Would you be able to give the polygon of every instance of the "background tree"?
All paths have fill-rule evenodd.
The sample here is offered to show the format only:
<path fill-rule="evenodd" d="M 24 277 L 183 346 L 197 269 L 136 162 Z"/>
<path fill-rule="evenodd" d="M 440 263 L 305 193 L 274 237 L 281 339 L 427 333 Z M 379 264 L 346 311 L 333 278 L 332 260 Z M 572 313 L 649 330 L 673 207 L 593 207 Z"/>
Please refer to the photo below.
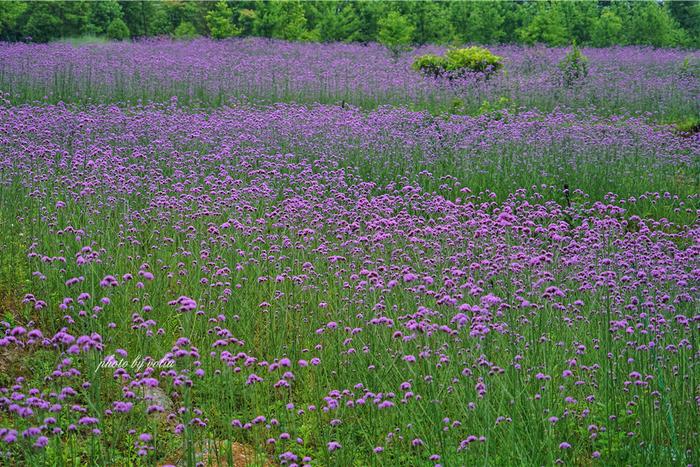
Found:
<path fill-rule="evenodd" d="M 354 7 L 353 3 L 345 1 L 333 1 L 312 4 L 312 9 L 315 19 L 315 28 L 321 41 L 326 42 L 342 41 L 347 42 L 359 41 L 361 38 L 360 19 Z"/>
<path fill-rule="evenodd" d="M 295 41 L 306 41 L 318 39 L 314 34 L 310 32 L 307 26 L 307 20 L 303 3 L 298 2 L 283 2 L 278 4 L 281 5 L 279 19 L 276 23 L 276 27 L 273 33 L 273 37 L 286 40 Z"/>
<path fill-rule="evenodd" d="M 523 13 L 523 2 L 506 2 L 502 3 L 498 3 L 503 14 L 503 24 L 502 28 L 503 36 L 502 42 L 509 43 L 515 43 L 519 42 L 518 30 L 523 26 L 525 17 Z"/>
<path fill-rule="evenodd" d="M 171 24 L 179 26 L 184 23 L 190 23 L 195 29 L 197 35 L 206 35 L 207 31 L 207 26 L 205 18 L 207 11 L 213 4 L 206 2 L 178 1 L 167 1 L 155 5 L 159 5 L 164 8 Z"/>
<path fill-rule="evenodd" d="M 691 46 L 700 47 L 700 2 L 696 1 L 685 1 L 673 0 L 665 3 L 669 13 L 679 25 L 682 28 L 686 31 L 691 41 Z"/>
<path fill-rule="evenodd" d="M 497 2 L 455 2 L 450 5 L 452 22 L 455 24 L 457 37 L 460 42 L 465 43 L 477 43 L 481 44 L 498 43 L 502 42 L 505 38 L 505 32 L 503 28 L 505 19 L 502 4 Z"/>
<path fill-rule="evenodd" d="M 565 45 L 571 40 L 567 31 L 564 17 L 558 5 L 538 4 L 536 13 L 528 24 L 519 29 L 519 33 L 520 39 L 527 44 L 544 43 L 553 46 L 560 46 Z"/>
<path fill-rule="evenodd" d="M 558 0 L 552 4 L 552 8 L 557 10 L 563 19 L 566 30 L 566 43 L 589 43 L 591 39 L 591 34 L 594 22 L 598 15 L 598 3 L 594 0 L 565 1 Z"/>
<path fill-rule="evenodd" d="M 629 14 L 628 19 L 625 24 L 624 32 L 627 42 L 633 44 L 650 45 L 659 47 L 664 46 L 676 45 L 675 43 L 679 37 L 675 22 L 666 9 L 652 2 L 638 2 L 629 5 Z"/>
<path fill-rule="evenodd" d="M 621 19 L 610 7 L 606 7 L 594 22 L 592 27 L 591 40 L 592 44 L 597 47 L 606 47 L 614 44 L 618 44 L 622 42 L 622 29 L 623 25 Z"/>
<path fill-rule="evenodd" d="M 170 35 L 174 30 L 176 25 L 173 25 L 172 21 L 166 9 L 162 5 L 158 5 L 153 14 L 149 22 L 149 30 L 151 35 L 158 36 Z"/>
<path fill-rule="evenodd" d="M 130 33 L 128 27 L 124 21 L 120 18 L 116 18 L 108 25 L 106 32 L 109 39 L 115 40 L 119 40 L 119 41 L 128 39 L 130 37 Z"/>
<path fill-rule="evenodd" d="M 27 18 L 21 30 L 24 37 L 29 38 L 33 41 L 38 42 L 46 42 L 54 36 L 52 31 L 56 31 L 62 26 L 59 17 L 52 12 L 50 6 L 46 4 L 41 4 L 37 3 L 30 6 L 27 10 Z"/>
<path fill-rule="evenodd" d="M 431 43 L 442 44 L 451 40 L 454 36 L 454 29 L 450 20 L 450 13 L 445 4 L 435 2 L 418 1 L 414 2 L 408 2 L 400 4 L 404 9 L 404 13 L 408 20 L 414 27 L 414 31 L 412 39 L 414 43 L 421 44 Z"/>
<path fill-rule="evenodd" d="M 157 3 L 141 0 L 139 1 L 118 1 L 123 13 L 123 18 L 133 37 L 148 36 L 154 33 L 152 25 L 158 4 Z M 175 25 L 171 25 L 173 28 Z M 173 30 L 171 28 L 169 32 Z"/>
<path fill-rule="evenodd" d="M 188 0 L 104 0 L 98 2 L 53 0 L 21 1 L 0 0 L 0 39 L 14 41 L 30 36 L 36 41 L 44 42 L 60 38 L 84 35 L 106 35 L 109 26 L 115 19 L 122 19 L 133 37 L 181 34 L 194 28 L 196 34 L 218 38 L 239 35 L 308 41 L 383 42 L 397 50 L 409 43 L 514 43 L 564 45 L 576 42 L 582 45 L 638 44 L 665 47 L 683 46 L 700 47 L 700 1 L 668 0 L 549 0 L 457 1 L 421 0 L 400 2 L 385 0 L 339 0 L 317 1 L 281 0 L 223 0 L 215 2 Z M 406 39 L 405 31 L 411 31 L 410 38 Z M 403 41 L 400 47 L 396 39 Z"/>
<path fill-rule="evenodd" d="M 88 23 L 84 31 L 89 34 L 100 35 L 106 33 L 108 28 L 112 22 L 118 19 L 123 21 L 123 14 L 120 4 L 115 0 L 108 0 L 104 1 L 89 2 L 89 5 Z"/>
<path fill-rule="evenodd" d="M 299 1 L 287 2 L 256 2 L 256 16 L 253 25 L 253 34 L 261 36 L 294 41 L 297 40 L 312 40 L 312 35 L 307 28 L 307 21 L 303 5 Z"/>
<path fill-rule="evenodd" d="M 360 31 L 361 41 L 364 42 L 378 41 L 379 25 L 379 21 L 387 15 L 391 9 L 391 5 L 386 2 L 379 1 L 377 2 L 358 2 L 355 4 L 360 21 Z"/>
<path fill-rule="evenodd" d="M 185 39 L 187 40 L 195 38 L 198 36 L 197 31 L 194 25 L 190 22 L 186 21 L 182 21 L 174 31 L 174 37 L 181 39 Z"/>
<path fill-rule="evenodd" d="M 391 11 L 383 18 L 378 21 L 378 39 L 380 43 L 384 45 L 397 57 L 402 51 L 406 50 L 411 42 L 415 28 L 406 17 L 395 11 Z"/>
<path fill-rule="evenodd" d="M 253 35 L 255 24 L 257 20 L 257 14 L 256 10 L 248 8 L 242 8 L 237 12 L 238 22 L 238 26 L 241 30 L 241 34 L 247 36 Z"/>
<path fill-rule="evenodd" d="M 37 42 L 46 42 L 53 38 L 58 38 L 78 36 L 86 32 L 85 29 L 88 23 L 88 14 L 89 8 L 85 1 L 78 1 L 74 2 L 33 2 L 28 4 L 23 16 L 26 18 L 22 28 L 22 34 L 26 37 L 30 37 Z"/>
<path fill-rule="evenodd" d="M 240 30 L 232 23 L 233 15 L 233 11 L 224 0 L 221 0 L 216 3 L 215 7 L 206 14 L 205 18 L 211 37 L 217 39 L 223 39 L 236 36 L 240 34 Z"/>
<path fill-rule="evenodd" d="M 7 1 L 3 2 L 0 2 L 0 39 L 6 41 L 19 40 L 21 35 L 19 27 L 19 21 L 28 6 L 27 2 L 13 1 Z"/>

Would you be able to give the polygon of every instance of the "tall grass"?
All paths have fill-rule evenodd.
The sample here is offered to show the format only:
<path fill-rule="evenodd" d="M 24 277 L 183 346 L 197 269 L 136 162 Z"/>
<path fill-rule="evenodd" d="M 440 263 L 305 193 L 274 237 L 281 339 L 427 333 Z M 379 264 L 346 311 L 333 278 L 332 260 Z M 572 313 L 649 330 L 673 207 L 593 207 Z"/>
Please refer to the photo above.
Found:
<path fill-rule="evenodd" d="M 73 37 L 68 37 L 56 39 L 53 43 L 63 44 L 67 44 L 75 47 L 78 46 L 88 46 L 98 44 L 104 44 L 110 42 L 107 38 L 103 36 L 89 35 L 90 34 Z"/>

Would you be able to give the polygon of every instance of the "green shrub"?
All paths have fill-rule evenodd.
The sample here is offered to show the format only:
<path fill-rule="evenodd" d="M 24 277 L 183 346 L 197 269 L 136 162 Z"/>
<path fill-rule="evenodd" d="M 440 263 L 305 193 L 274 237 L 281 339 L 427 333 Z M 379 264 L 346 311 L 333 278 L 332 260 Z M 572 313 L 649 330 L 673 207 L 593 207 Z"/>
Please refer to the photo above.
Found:
<path fill-rule="evenodd" d="M 584 81 L 588 74 L 588 59 L 579 49 L 576 44 L 574 44 L 572 50 L 568 52 L 562 61 L 558 65 L 561 72 L 561 77 L 564 85 L 569 87 Z"/>
<path fill-rule="evenodd" d="M 443 57 L 430 54 L 417 57 L 414 61 L 413 68 L 433 77 L 444 76 L 451 78 L 464 75 L 466 73 L 481 73 L 487 78 L 493 75 L 502 68 L 502 57 L 493 54 L 487 49 L 480 47 L 471 47 L 460 49 L 449 49 Z"/>
<path fill-rule="evenodd" d="M 696 78 L 700 77 L 700 59 L 689 55 L 690 56 L 686 56 L 681 65 L 679 71 L 680 76 L 686 78 Z"/>
<path fill-rule="evenodd" d="M 190 22 L 186 21 L 182 21 L 174 31 L 174 36 L 178 39 L 192 39 L 198 36 L 197 31 L 194 25 Z"/>
<path fill-rule="evenodd" d="M 125 22 L 119 18 L 115 18 L 108 26 L 106 32 L 109 39 L 115 40 L 119 40 L 119 41 L 128 39 L 130 36 L 130 32 Z"/>
<path fill-rule="evenodd" d="M 490 76 L 502 68 L 502 57 L 493 54 L 485 48 L 473 46 L 468 48 L 448 50 L 445 55 L 447 62 L 446 70 L 453 73 L 472 72 L 484 73 L 485 75 Z"/>
<path fill-rule="evenodd" d="M 700 133 L 700 116 L 691 116 L 675 124 L 677 132 L 683 136 L 691 136 Z"/>
<path fill-rule="evenodd" d="M 464 100 L 456 98 L 458 99 L 453 99 L 450 105 L 450 109 L 449 113 L 452 114 L 458 114 L 463 112 L 465 107 L 465 105 Z"/>
<path fill-rule="evenodd" d="M 512 100 L 502 95 L 497 101 L 491 102 L 488 100 L 484 100 L 481 105 L 477 112 L 477 115 L 492 115 L 496 119 L 500 119 L 504 110 L 510 110 L 512 102 Z"/>
<path fill-rule="evenodd" d="M 412 67 L 414 70 L 423 72 L 424 74 L 436 77 L 440 76 L 445 71 L 446 59 L 437 55 L 427 54 L 418 57 L 413 61 Z"/>

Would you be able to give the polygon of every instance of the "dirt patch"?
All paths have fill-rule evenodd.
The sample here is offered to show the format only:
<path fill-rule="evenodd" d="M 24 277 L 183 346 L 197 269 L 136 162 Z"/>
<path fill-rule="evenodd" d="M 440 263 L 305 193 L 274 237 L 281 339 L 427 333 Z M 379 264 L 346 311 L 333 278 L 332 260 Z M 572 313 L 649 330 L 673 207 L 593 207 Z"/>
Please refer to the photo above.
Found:
<path fill-rule="evenodd" d="M 17 320 L 19 317 L 19 311 L 22 306 L 21 300 L 17 297 L 16 293 L 6 286 L 2 285 L 0 288 L 0 320 L 5 320 L 10 317 Z"/>
<path fill-rule="evenodd" d="M 265 462 L 261 464 L 259 459 L 256 459 L 256 455 L 252 446 L 243 444 L 236 442 L 231 442 L 231 455 L 229 455 L 229 446 L 227 441 L 219 440 L 206 440 L 196 446 L 195 459 L 196 463 L 202 462 L 205 466 L 212 467 L 242 467 L 262 465 L 271 466 L 270 462 Z M 185 467 L 187 464 L 184 453 L 178 453 L 178 455 L 170 457 L 172 460 L 158 464 L 161 466 L 172 465 L 179 467 Z M 233 459 L 232 465 L 228 460 Z"/>
<path fill-rule="evenodd" d="M 33 351 L 29 348 L 24 348 L 13 345 L 10 347 L 0 347 L 0 387 L 14 384 L 16 378 L 20 376 L 26 376 L 30 373 L 30 369 L 25 365 Z"/>

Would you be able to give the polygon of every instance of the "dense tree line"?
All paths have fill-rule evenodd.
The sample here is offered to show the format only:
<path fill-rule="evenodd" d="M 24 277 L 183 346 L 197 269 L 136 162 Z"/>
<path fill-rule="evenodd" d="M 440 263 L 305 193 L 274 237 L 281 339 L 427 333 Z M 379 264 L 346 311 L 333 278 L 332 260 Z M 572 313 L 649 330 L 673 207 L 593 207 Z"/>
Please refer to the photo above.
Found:
<path fill-rule="evenodd" d="M 87 35 L 121 39 L 166 35 L 182 38 L 208 36 L 218 39 L 237 36 L 260 36 L 299 41 L 379 41 L 395 48 L 412 44 L 437 43 L 514 43 L 564 45 L 573 43 L 603 46 L 632 44 L 695 47 L 700 46 L 700 1 L 639 1 L 617 0 L 548 1 L 456 2 L 426 1 L 401 2 L 379 1 L 336 1 L 314 2 L 288 1 L 229 1 L 207 2 L 176 0 L 154 1 L 125 1 L 109 0 L 96 2 L 74 1 L 0 1 L 0 40 L 45 42 L 57 39 Z"/>

